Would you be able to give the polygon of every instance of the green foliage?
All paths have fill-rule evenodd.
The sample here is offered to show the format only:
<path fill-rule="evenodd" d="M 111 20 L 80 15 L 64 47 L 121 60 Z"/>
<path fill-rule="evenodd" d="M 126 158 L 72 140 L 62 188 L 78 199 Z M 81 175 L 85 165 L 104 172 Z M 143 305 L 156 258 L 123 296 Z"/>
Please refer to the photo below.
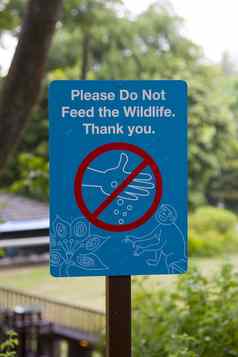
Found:
<path fill-rule="evenodd" d="M 230 252 L 238 251 L 238 220 L 235 214 L 227 210 L 221 208 L 207 207 L 201 207 L 189 216 L 189 246 L 190 254 L 196 256 L 213 256 Z"/>
<path fill-rule="evenodd" d="M 16 348 L 18 344 L 17 335 L 14 331 L 8 331 L 6 334 L 6 339 L 4 342 L 0 343 L 0 357 L 15 357 L 16 355 Z"/>
<path fill-rule="evenodd" d="M 238 208 L 237 184 L 238 180 L 237 173 L 238 162 L 237 131 L 236 117 L 238 110 L 236 91 L 238 87 L 237 80 L 224 76 L 224 71 L 217 66 L 206 64 L 201 49 L 195 44 L 183 35 L 183 20 L 175 14 L 168 1 L 159 2 L 151 6 L 143 13 L 136 17 L 130 18 L 122 11 L 122 6 L 118 0 L 67 0 L 64 4 L 64 12 L 55 37 L 53 46 L 50 52 L 47 70 L 47 75 L 40 103 L 33 117 L 31 124 L 26 131 L 17 156 L 30 152 L 32 156 L 47 158 L 48 127 L 47 120 L 47 82 L 57 79 L 177 79 L 182 79 L 188 81 L 189 91 L 189 188 L 190 192 L 189 201 L 191 209 L 209 203 L 213 204 L 224 203 L 227 207 Z M 26 178 L 26 173 L 21 172 L 26 165 L 18 165 L 20 158 L 15 156 L 10 163 L 6 174 L 1 180 L 2 186 L 7 186 L 12 183 Z M 29 188 L 29 182 L 33 184 L 33 180 L 28 180 L 27 184 L 14 186 L 20 192 L 33 194 L 37 190 Z M 10 0 L 11 6 L 15 6 L 16 13 L 20 16 L 21 12 L 20 0 Z M 44 193 L 40 197 L 48 197 L 45 191 L 45 181 L 38 180 L 38 184 L 44 184 L 39 190 Z M 45 177 L 44 169 L 41 174 Z"/>
<path fill-rule="evenodd" d="M 139 357 L 143 356 L 154 357 L 221 357 L 238 356 L 238 307 L 237 303 L 238 289 L 238 278 L 237 274 L 233 273 L 230 266 L 225 266 L 219 275 L 211 282 L 199 274 L 196 270 L 186 275 L 178 281 L 176 288 L 172 290 L 160 288 L 153 293 L 138 287 L 134 300 L 133 319 L 133 357 Z"/>
<path fill-rule="evenodd" d="M 44 157 L 36 156 L 31 154 L 25 153 L 19 154 L 18 163 L 20 171 L 20 178 L 12 184 L 11 189 L 12 192 L 22 192 L 27 195 L 36 198 L 40 200 L 46 200 L 48 197 L 48 192 L 49 188 L 48 181 L 49 181 L 48 176 L 48 161 Z"/>
<path fill-rule="evenodd" d="M 189 179 L 190 199 L 191 209 L 207 202 L 210 181 L 215 177 L 217 182 L 220 180 L 220 171 L 223 163 L 234 150 L 232 144 L 236 139 L 235 123 L 230 106 L 231 102 L 230 97 L 226 94 L 223 79 L 220 72 L 210 67 L 202 66 L 198 71 L 193 74 L 190 83 L 190 91 L 189 104 L 190 108 L 189 147 Z"/>
<path fill-rule="evenodd" d="M 221 162 L 219 170 L 211 179 L 207 188 L 207 195 L 210 202 L 214 204 L 221 203 L 230 208 L 234 210 L 238 211 L 238 139 L 238 123 L 237 119 L 238 107 L 238 100 L 236 94 L 238 90 L 238 78 L 231 78 L 226 84 L 226 91 L 232 101 L 231 104 L 231 109 L 233 113 L 235 126 L 233 130 L 234 135 L 226 139 L 230 141 L 228 146 L 229 150 Z"/>
<path fill-rule="evenodd" d="M 20 25 L 20 19 L 23 15 L 23 10 L 25 6 L 26 1 L 24 0 L 2 0 L 0 3 L 0 37 L 2 31 L 11 31 L 15 32 L 16 31 L 16 27 Z"/>

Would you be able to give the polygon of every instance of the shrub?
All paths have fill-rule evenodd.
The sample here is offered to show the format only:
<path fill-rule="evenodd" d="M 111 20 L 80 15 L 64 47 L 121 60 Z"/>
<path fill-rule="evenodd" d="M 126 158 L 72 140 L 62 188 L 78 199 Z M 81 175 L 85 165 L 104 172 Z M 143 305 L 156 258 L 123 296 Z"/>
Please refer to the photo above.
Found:
<path fill-rule="evenodd" d="M 177 284 L 176 288 L 170 290 L 161 288 L 154 292 L 149 292 L 140 287 L 135 295 L 133 314 L 133 357 L 205 357 L 221 357 L 238 356 L 238 276 L 232 272 L 231 266 L 226 265 L 214 281 L 210 282 L 196 271 L 186 274 Z"/>
<path fill-rule="evenodd" d="M 189 247 L 191 255 L 202 256 L 211 256 L 223 253 L 230 252 L 237 250 L 238 252 L 238 221 L 235 214 L 223 208 L 207 207 L 203 207 L 198 209 L 190 215 L 189 222 Z"/>
<path fill-rule="evenodd" d="M 47 159 L 41 156 L 36 156 L 27 153 L 23 153 L 19 155 L 18 164 L 21 175 L 19 179 L 12 184 L 11 188 L 10 188 L 12 192 L 21 193 L 40 200 L 47 200 L 48 196 L 49 187 L 48 163 Z"/>
<path fill-rule="evenodd" d="M 0 357 L 15 357 L 16 355 L 16 348 L 18 344 L 17 335 L 14 331 L 9 331 L 6 333 L 6 337 L 5 341 L 1 342 L 0 343 Z"/>

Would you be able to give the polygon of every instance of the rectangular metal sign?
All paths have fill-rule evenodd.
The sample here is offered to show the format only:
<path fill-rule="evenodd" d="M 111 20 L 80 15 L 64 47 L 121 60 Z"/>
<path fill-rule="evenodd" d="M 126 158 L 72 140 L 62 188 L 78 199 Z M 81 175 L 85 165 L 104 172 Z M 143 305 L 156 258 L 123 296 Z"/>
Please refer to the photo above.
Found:
<path fill-rule="evenodd" d="M 51 271 L 54 276 L 135 275 L 166 274 L 177 274 L 185 272 L 187 268 L 187 89 L 185 81 L 133 81 L 53 81 L 49 89 L 50 147 L 50 231 Z"/>

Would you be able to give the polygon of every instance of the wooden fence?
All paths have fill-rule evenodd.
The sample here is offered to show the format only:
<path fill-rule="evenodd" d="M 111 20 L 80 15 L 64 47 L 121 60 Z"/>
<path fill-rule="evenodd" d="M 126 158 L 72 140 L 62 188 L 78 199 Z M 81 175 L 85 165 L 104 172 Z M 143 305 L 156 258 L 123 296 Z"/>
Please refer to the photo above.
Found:
<path fill-rule="evenodd" d="M 16 306 L 36 306 L 40 309 L 43 319 L 50 322 L 72 329 L 77 329 L 89 335 L 99 335 L 103 332 L 105 324 L 105 317 L 104 313 L 96 310 L 84 308 L 76 305 L 69 304 L 58 302 L 40 297 L 24 293 L 13 289 L 9 289 L 4 287 L 0 287 L 0 308 L 12 310 L 16 308 Z"/>

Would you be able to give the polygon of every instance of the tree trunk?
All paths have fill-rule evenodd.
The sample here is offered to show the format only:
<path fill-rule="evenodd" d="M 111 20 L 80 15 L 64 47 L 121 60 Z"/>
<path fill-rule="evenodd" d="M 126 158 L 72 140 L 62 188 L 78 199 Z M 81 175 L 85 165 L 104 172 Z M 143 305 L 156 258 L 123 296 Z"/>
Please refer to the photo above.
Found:
<path fill-rule="evenodd" d="M 63 0 L 29 0 L 18 43 L 9 71 L 3 86 L 0 101 L 0 172 L 6 164 L 7 160 L 20 139 L 33 108 L 39 95 L 41 83 L 43 78 L 45 64 L 47 59 L 47 55 L 58 18 Z"/>

